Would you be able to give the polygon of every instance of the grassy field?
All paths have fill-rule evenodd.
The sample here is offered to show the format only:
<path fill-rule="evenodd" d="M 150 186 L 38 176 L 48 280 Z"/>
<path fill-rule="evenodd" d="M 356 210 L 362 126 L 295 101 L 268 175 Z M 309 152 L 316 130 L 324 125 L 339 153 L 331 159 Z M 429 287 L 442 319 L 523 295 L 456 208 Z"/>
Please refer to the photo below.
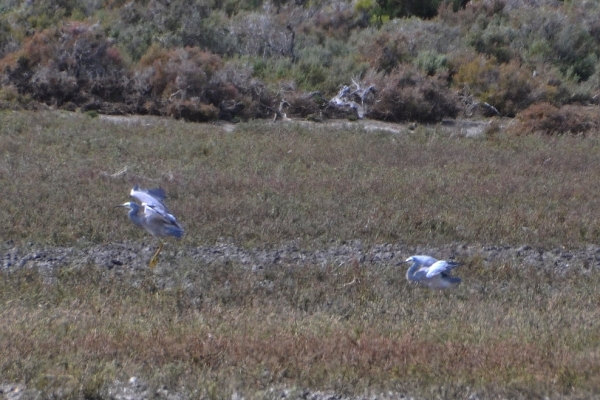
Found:
<path fill-rule="evenodd" d="M 255 399 L 267 396 L 270 388 L 307 388 L 351 395 L 392 391 L 428 398 L 503 397 L 549 397 L 593 398 L 600 390 L 599 270 L 573 268 L 559 275 L 550 268 L 528 269 L 510 261 L 490 263 L 476 256 L 463 261 L 463 284 L 451 293 L 436 293 L 407 285 L 403 268 L 383 263 L 308 266 L 281 265 L 254 271 L 237 264 L 201 263 L 183 256 L 169 273 L 174 284 L 165 290 L 157 286 L 157 273 L 139 270 L 135 286 L 117 273 L 92 265 L 68 265 L 54 272 L 57 280 L 47 283 L 43 271 L 27 269 L 0 273 L 0 377 L 63 398 L 103 398 L 110 382 L 140 375 L 153 386 L 190 393 L 190 397 L 229 398 L 237 391 Z M 79 113 L 0 113 L 0 221 L 4 250 L 33 242 L 40 246 L 86 246 L 130 240 L 149 240 L 114 206 L 127 200 L 131 184 L 164 187 L 170 196 L 169 205 L 187 230 L 181 246 L 207 246 L 224 237 L 243 247 L 270 247 L 293 241 L 307 250 L 360 238 L 366 246 L 384 243 L 436 246 L 458 243 L 576 249 L 598 242 L 600 206 L 596 171 L 600 170 L 600 142 L 597 137 L 508 137 L 500 132 L 475 140 L 444 134 L 433 126 L 398 135 L 329 126 L 257 122 L 237 125 L 232 132 L 219 125 L 199 125 L 153 118 L 136 123 L 115 123 Z"/>
<path fill-rule="evenodd" d="M 423 127 L 412 134 L 366 133 L 360 129 L 337 129 L 324 125 L 307 126 L 258 122 L 238 126 L 231 134 L 220 127 L 150 119 L 149 124 L 116 124 L 75 114 L 2 113 L 0 117 L 1 182 L 3 190 L 0 219 L 6 237 L 16 241 L 31 240 L 60 245 L 85 240 L 96 244 L 144 235 L 122 220 L 112 207 L 127 200 L 132 184 L 165 187 L 174 211 L 187 228 L 186 243 L 212 243 L 219 238 L 232 238 L 241 245 L 250 246 L 294 240 L 310 246 L 337 240 L 361 239 L 366 243 L 402 241 L 410 244 L 458 242 L 576 247 L 598 241 L 600 234 L 600 207 L 596 171 L 600 170 L 600 140 L 596 137 L 503 137 L 497 135 L 484 140 L 469 140 L 439 135 Z"/>

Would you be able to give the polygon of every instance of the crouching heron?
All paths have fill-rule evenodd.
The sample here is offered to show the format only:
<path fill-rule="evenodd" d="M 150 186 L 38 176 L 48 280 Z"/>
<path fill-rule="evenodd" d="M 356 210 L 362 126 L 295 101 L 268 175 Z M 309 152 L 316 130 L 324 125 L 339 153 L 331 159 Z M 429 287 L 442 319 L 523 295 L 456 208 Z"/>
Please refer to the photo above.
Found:
<path fill-rule="evenodd" d="M 430 256 L 422 255 L 415 255 L 406 259 L 406 262 L 412 264 L 407 271 L 406 277 L 409 282 L 415 282 L 433 289 L 447 289 L 457 286 L 462 280 L 458 277 L 452 277 L 449 272 L 460 264 L 454 262 L 443 260 L 438 260 Z"/>
<path fill-rule="evenodd" d="M 154 268 L 158 261 L 158 257 L 163 247 L 163 243 L 161 238 L 171 236 L 178 238 L 182 237 L 184 233 L 183 229 L 176 219 L 174 215 L 170 213 L 164 203 L 166 196 L 165 192 L 162 188 L 146 189 L 142 189 L 135 185 L 132 189 L 130 195 L 135 199 L 141 203 L 141 205 L 135 202 L 127 202 L 116 207 L 124 207 L 129 209 L 128 216 L 132 222 L 159 240 L 159 246 L 149 263 L 149 268 Z"/>

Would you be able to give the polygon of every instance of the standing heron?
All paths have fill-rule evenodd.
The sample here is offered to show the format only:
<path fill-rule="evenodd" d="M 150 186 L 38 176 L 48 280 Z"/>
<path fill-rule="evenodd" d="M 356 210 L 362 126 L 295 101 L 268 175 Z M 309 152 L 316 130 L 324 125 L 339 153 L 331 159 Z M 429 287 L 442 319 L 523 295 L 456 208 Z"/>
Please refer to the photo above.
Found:
<path fill-rule="evenodd" d="M 159 246 L 149 263 L 149 268 L 154 268 L 158 261 L 158 257 L 163 247 L 162 237 L 173 236 L 177 238 L 181 238 L 185 232 L 176 219 L 174 215 L 170 213 L 164 203 L 166 196 L 165 192 L 162 188 L 146 189 L 142 189 L 135 185 L 132 189 L 130 195 L 141 203 L 141 205 L 135 202 L 127 202 L 116 207 L 124 207 L 129 209 L 128 216 L 132 222 L 159 240 Z"/>
<path fill-rule="evenodd" d="M 407 271 L 406 277 L 409 282 L 415 282 L 433 289 L 447 289 L 457 286 L 462 280 L 458 277 L 452 277 L 449 272 L 460 264 L 444 260 L 437 260 L 433 257 L 422 255 L 415 255 L 406 259 L 406 262 L 412 264 Z"/>

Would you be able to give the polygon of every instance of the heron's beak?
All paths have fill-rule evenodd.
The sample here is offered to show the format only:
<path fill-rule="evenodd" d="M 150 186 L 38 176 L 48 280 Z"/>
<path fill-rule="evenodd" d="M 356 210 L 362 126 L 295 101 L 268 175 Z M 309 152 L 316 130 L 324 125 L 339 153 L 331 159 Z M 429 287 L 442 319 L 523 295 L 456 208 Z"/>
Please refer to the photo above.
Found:
<path fill-rule="evenodd" d="M 115 208 L 123 207 L 127 207 L 128 206 L 126 202 L 125 204 L 116 205 Z"/>

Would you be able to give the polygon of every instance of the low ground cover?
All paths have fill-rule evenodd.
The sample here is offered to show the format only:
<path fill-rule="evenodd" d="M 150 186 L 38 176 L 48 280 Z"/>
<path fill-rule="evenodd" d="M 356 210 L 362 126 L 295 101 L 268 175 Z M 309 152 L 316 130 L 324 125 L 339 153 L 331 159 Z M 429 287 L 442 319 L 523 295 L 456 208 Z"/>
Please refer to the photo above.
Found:
<path fill-rule="evenodd" d="M 125 241 L 153 243 L 113 206 L 126 200 L 131 185 L 163 186 L 170 196 L 169 204 L 188 232 L 181 243 L 169 243 L 164 265 L 155 272 L 124 265 L 109 268 L 93 261 L 66 258 L 59 268 L 3 266 L 0 299 L 0 376 L 51 396 L 105 398 L 111 382 L 139 375 L 154 388 L 164 387 L 190 397 L 230 398 L 235 392 L 251 397 L 263 397 L 273 388 L 310 388 L 352 395 L 390 391 L 424 397 L 507 396 L 591 397 L 600 390 L 598 352 L 598 271 L 595 258 L 565 269 L 529 268 L 517 259 L 489 261 L 475 253 L 461 258 L 463 283 L 455 292 L 439 293 L 412 287 L 404 280 L 404 267 L 382 260 L 358 258 L 342 263 L 327 262 L 300 266 L 290 261 L 257 269 L 242 262 L 204 261 L 189 252 L 177 255 L 177 247 L 212 246 L 219 240 L 229 240 L 244 248 L 266 249 L 290 242 L 307 250 L 358 240 L 366 246 L 390 243 L 433 248 L 456 244 L 528 245 L 541 248 L 578 249 L 596 241 L 600 232 L 595 175 L 600 159 L 596 137 L 516 137 L 497 132 L 473 140 L 445 133 L 434 126 L 396 134 L 383 131 L 368 132 L 357 126 L 251 123 L 233 126 L 188 124 L 178 121 L 147 119 L 112 121 L 76 113 L 0 113 L 0 182 L 3 192 L 0 202 L 3 250 L 28 246 L 70 246 L 79 248 Z"/>

